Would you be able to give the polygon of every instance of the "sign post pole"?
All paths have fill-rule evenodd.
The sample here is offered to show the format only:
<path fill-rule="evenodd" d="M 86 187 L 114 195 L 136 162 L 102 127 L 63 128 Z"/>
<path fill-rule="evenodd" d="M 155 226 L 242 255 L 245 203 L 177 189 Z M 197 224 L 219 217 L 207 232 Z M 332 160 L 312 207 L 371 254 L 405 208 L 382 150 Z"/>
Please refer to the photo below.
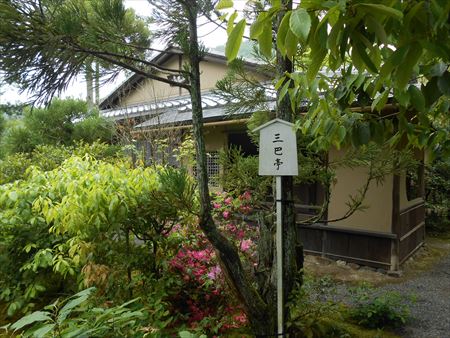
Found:
<path fill-rule="evenodd" d="M 283 251 L 282 206 L 282 176 L 298 176 L 297 141 L 294 126 L 292 123 L 279 119 L 274 119 L 255 129 L 254 132 L 260 131 L 259 154 L 259 175 L 268 176 L 275 176 L 276 180 L 276 258 L 277 270 L 276 274 L 277 282 L 277 336 L 284 336 L 284 302 L 283 279 Z"/>
<path fill-rule="evenodd" d="M 277 312 L 278 334 L 279 336 L 283 336 L 284 332 L 284 310 L 283 287 L 283 265 L 282 224 L 282 191 L 281 176 L 276 176 L 276 240 L 277 282 Z"/>

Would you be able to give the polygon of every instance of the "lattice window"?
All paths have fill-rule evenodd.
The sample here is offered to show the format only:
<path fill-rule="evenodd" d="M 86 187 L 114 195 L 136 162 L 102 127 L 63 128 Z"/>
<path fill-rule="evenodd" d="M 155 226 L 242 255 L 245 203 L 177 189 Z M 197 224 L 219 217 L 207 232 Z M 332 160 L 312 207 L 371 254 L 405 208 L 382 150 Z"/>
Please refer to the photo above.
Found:
<path fill-rule="evenodd" d="M 212 152 L 207 152 L 207 171 L 209 179 L 209 185 L 213 187 L 219 187 L 220 163 L 219 165 L 219 153 L 216 151 Z"/>
<path fill-rule="evenodd" d="M 206 155 L 206 163 L 208 178 L 209 179 L 208 183 L 210 187 L 219 187 L 220 163 L 219 165 L 219 154 L 216 150 L 211 152 L 207 152 Z M 197 169 L 195 166 L 193 169 L 194 176 L 197 176 Z"/>

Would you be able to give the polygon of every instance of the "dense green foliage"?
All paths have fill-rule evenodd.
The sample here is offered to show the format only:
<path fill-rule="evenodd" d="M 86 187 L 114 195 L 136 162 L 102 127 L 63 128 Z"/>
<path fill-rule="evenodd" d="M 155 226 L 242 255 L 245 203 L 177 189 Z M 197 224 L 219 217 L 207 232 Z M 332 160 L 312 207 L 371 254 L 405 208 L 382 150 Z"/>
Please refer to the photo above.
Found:
<path fill-rule="evenodd" d="M 386 293 L 382 295 L 377 295 L 375 290 L 366 285 L 353 289 L 353 301 L 355 302 L 353 306 L 349 311 L 349 316 L 359 324 L 365 327 L 372 328 L 395 328 L 402 327 L 411 317 L 409 307 L 406 303 L 407 300 L 402 297 L 399 293 L 394 292 Z"/>
<path fill-rule="evenodd" d="M 426 205 L 427 209 L 426 224 L 428 231 L 432 233 L 446 233 L 450 232 L 450 159 L 442 159 L 438 158 L 426 167 Z"/>
<path fill-rule="evenodd" d="M 288 305 L 291 309 L 290 317 L 287 321 L 289 333 L 294 336 L 305 337 L 377 337 L 391 336 L 382 330 L 398 329 L 403 326 L 411 319 L 409 309 L 410 299 L 404 299 L 396 292 L 386 292 L 382 295 L 367 283 L 363 283 L 357 287 L 346 286 L 351 294 L 344 300 L 337 290 L 337 285 L 330 275 L 316 279 L 306 273 L 302 287 L 294 289 Z"/>
<path fill-rule="evenodd" d="M 5 119 L 2 112 L 0 112 L 0 137 L 3 132 L 5 128 Z"/>
<path fill-rule="evenodd" d="M 221 306 L 220 297 L 227 297 L 204 276 L 216 271 L 215 252 L 195 230 L 197 217 L 204 232 L 213 243 L 229 272 L 228 276 L 247 306 L 257 301 L 254 313 L 266 313 L 267 304 L 261 300 L 252 280 L 246 277 L 252 272 L 252 265 L 245 266 L 246 275 L 234 247 L 240 247 L 242 257 L 248 256 L 253 240 L 239 237 L 244 230 L 227 221 L 230 217 L 230 209 L 240 209 L 234 198 L 216 206 L 213 222 L 204 166 L 205 154 L 202 136 L 200 131 L 196 136 L 200 171 L 201 204 L 193 196 L 194 184 L 183 171 L 157 168 L 153 169 L 130 168 L 122 162 L 116 165 L 74 157 L 66 161 L 61 167 L 49 172 L 31 169 L 25 179 L 4 186 L 2 195 L 6 214 L 5 221 L 7 230 L 2 248 L 7 261 L 10 252 L 21 257 L 22 268 L 18 271 L 10 264 L 5 265 L 23 281 L 22 290 L 14 290 L 8 294 L 11 311 L 30 305 L 29 300 L 46 287 L 34 282 L 45 268 L 62 288 L 67 287 L 69 279 L 79 275 L 80 283 L 101 285 L 100 294 L 122 299 L 136 292 L 148 295 L 147 302 L 161 306 L 157 313 L 161 328 L 182 317 L 191 324 L 200 320 L 193 315 L 200 313 L 202 323 L 212 334 L 220 330 L 212 313 Z M 367 7 L 380 16 L 390 32 L 408 31 L 411 21 L 406 28 L 390 24 L 398 18 L 398 10 L 350 3 L 347 10 L 344 2 L 330 2 L 322 9 L 322 1 L 305 1 L 302 5 L 311 6 L 309 15 L 303 7 L 291 13 L 283 32 L 284 54 L 292 57 L 297 51 L 297 42 L 312 40 L 310 65 L 306 75 L 287 74 L 277 85 L 282 97 L 288 94 L 295 108 L 307 94 L 313 98 L 306 118 L 297 125 L 305 134 L 313 135 L 317 150 L 343 144 L 367 145 L 372 138 L 381 143 L 392 136 L 394 123 L 377 115 L 382 110 L 391 90 L 377 79 L 353 74 L 354 69 L 376 72 L 366 58 L 367 51 L 388 60 L 396 52 L 389 50 L 386 56 L 379 53 L 377 44 L 370 44 L 374 37 L 358 30 L 369 22 L 375 21 Z M 79 71 L 87 59 L 94 56 L 152 79 L 156 67 L 145 60 L 146 31 L 133 13 L 125 10 L 121 1 L 49 1 L 43 2 L 16 0 L 1 2 L 2 36 L 0 66 L 6 70 L 9 80 L 20 82 L 25 88 L 38 89 L 43 98 L 64 87 L 72 76 Z M 411 143 L 419 146 L 440 144 L 445 136 L 438 130 L 433 139 L 428 137 L 428 129 L 420 130 L 404 118 L 405 107 L 424 108 L 437 113 L 448 110 L 446 103 L 417 92 L 414 86 L 400 89 L 402 111 L 398 120 L 402 131 L 406 130 Z M 335 29 L 337 43 L 328 45 L 341 48 L 330 62 L 335 71 L 349 56 L 355 65 L 345 68 L 345 84 L 338 89 L 325 79 L 314 79 L 326 54 L 323 37 L 328 34 L 328 26 L 346 28 L 338 40 L 340 29 Z M 189 78 L 191 84 L 197 83 L 198 75 L 192 69 L 199 65 L 193 61 L 198 57 L 195 29 L 187 20 L 195 21 L 201 1 L 193 1 L 191 7 L 184 1 L 174 1 L 174 14 L 183 19 L 176 33 L 191 31 L 191 40 L 185 39 L 191 61 L 189 71 L 172 72 Z M 274 12 L 259 15 L 251 34 L 258 39 L 264 54 L 271 54 L 272 21 L 282 2 L 273 1 Z M 422 92 L 446 93 L 448 71 L 431 67 L 422 86 Z M 391 68 L 388 80 L 406 83 L 415 65 L 405 67 L 406 78 L 397 65 L 409 60 L 415 49 L 409 44 L 403 54 Z M 361 91 L 371 93 L 373 100 L 372 115 L 351 111 L 355 96 Z M 230 40 L 226 49 L 227 53 L 236 54 L 245 25 L 242 20 L 234 27 L 231 19 Z M 17 227 L 8 223 L 10 217 L 26 230 L 37 224 L 30 237 L 12 244 L 13 240 L 20 235 L 12 233 Z M 432 39 L 446 25 L 437 12 L 432 18 L 438 21 L 430 30 Z M 13 139 L 33 139 L 34 134 L 19 129 Z M 229 241 L 218 233 L 216 223 L 220 224 L 220 230 L 238 234 Z M 194 111 L 196 131 L 200 130 L 201 107 Z M 423 114 L 416 114 L 425 127 L 431 125 L 430 118 Z M 192 85 L 193 106 L 202 100 L 193 94 L 200 88 Z M 179 316 L 165 319 L 167 307 Z M 399 133 L 390 140 L 393 146 L 403 136 Z M 208 304 L 207 309 L 200 312 L 199 300 Z M 30 151 L 34 146 L 24 143 L 24 151 Z M 33 238 L 34 232 L 40 232 L 39 241 Z M 24 22 L 29 23 L 23 30 L 17 28 Z M 318 95 L 319 89 L 327 94 L 323 98 Z M 286 48 L 287 35 L 292 43 Z M 19 306 L 14 300 L 24 298 Z M 418 24 L 428 25 L 418 18 Z M 188 243 L 180 244 L 187 237 Z"/>
<path fill-rule="evenodd" d="M 57 300 L 40 311 L 36 311 L 22 318 L 13 324 L 7 327 L 7 329 L 14 332 L 22 330 L 23 331 L 21 336 L 41 338 L 46 337 L 85 337 L 89 336 L 102 337 L 108 336 L 115 337 L 133 337 L 142 336 L 143 332 L 138 331 L 140 327 L 139 322 L 145 318 L 144 312 L 140 309 L 130 309 L 138 299 L 132 300 L 121 305 L 106 308 L 102 307 L 94 307 L 87 302 L 89 297 L 96 290 L 93 287 L 82 291 L 64 300 Z M 73 314 L 78 314 L 74 318 Z"/>
<path fill-rule="evenodd" d="M 448 68 L 450 61 L 449 37 L 450 27 L 449 21 L 450 5 L 447 0 L 439 0 L 430 2 L 420 0 L 408 1 L 313 1 L 300 1 L 292 10 L 287 1 L 257 2 L 253 4 L 254 14 L 235 23 L 237 11 L 227 16 L 229 36 L 225 52 L 230 60 L 236 57 L 244 32 L 243 26 L 250 24 L 250 38 L 258 42 L 260 52 L 271 60 L 274 48 L 283 56 L 295 62 L 295 72 L 285 74 L 274 81 L 279 101 L 288 96 L 294 112 L 306 111 L 305 116 L 297 121 L 297 126 L 304 134 L 312 136 L 314 145 L 320 149 L 326 149 L 331 145 L 339 147 L 343 144 L 361 145 L 373 140 L 380 142 L 387 140 L 393 145 L 405 139 L 414 147 L 434 149 L 438 146 L 449 150 L 447 132 L 436 123 L 449 113 L 450 75 Z M 233 7 L 233 1 L 219 1 L 218 9 Z M 277 36 L 273 40 L 273 30 Z M 361 110 L 354 107 L 366 107 Z"/>
<path fill-rule="evenodd" d="M 96 158 L 108 161 L 112 161 L 122 156 L 122 152 L 119 146 L 114 146 L 96 142 L 89 144 L 80 142 L 72 146 L 38 145 L 31 153 L 16 153 L 8 155 L 0 161 L 0 184 L 8 183 L 25 177 L 29 168 L 33 166 L 45 171 L 53 170 L 63 163 L 62 162 L 72 155 L 84 156 L 86 153 Z"/>
<path fill-rule="evenodd" d="M 132 167 L 118 158 L 106 157 L 109 163 L 86 154 L 82 157 L 75 155 L 94 147 L 90 154 L 103 147 L 95 144 L 71 151 L 61 147 L 61 153 L 54 153 L 53 157 L 73 155 L 53 168 L 28 167 L 26 174 L 13 182 L 0 185 L 0 259 L 1 263 L 0 286 L 0 303 L 7 304 L 7 315 L 11 316 L 37 309 L 42 302 L 50 302 L 62 293 L 73 293 L 85 287 L 97 286 L 98 301 L 121 303 L 138 294 L 149 307 L 145 312 L 148 329 L 155 332 L 183 327 L 215 333 L 241 326 L 246 321 L 239 306 L 231 306 L 222 274 L 213 249 L 197 228 L 198 203 L 194 197 L 195 183 L 184 170 L 155 166 L 150 168 Z M 215 214 L 223 229 L 241 250 L 243 257 L 253 262 L 253 250 L 256 230 L 234 218 L 234 214 L 249 212 L 249 195 L 240 199 L 217 195 Z M 89 325 L 88 320 L 95 314 L 88 311 L 80 317 L 76 312 L 75 319 L 60 324 L 74 330 L 74 323 Z M 32 160 L 39 164 L 41 153 L 35 151 Z M 47 154 L 51 156 L 52 147 L 41 147 Z M 57 311 L 61 308 L 53 306 L 49 311 Z M 100 150 L 98 157 L 105 156 Z M 45 322 L 47 328 L 53 323 Z M 93 306 L 102 306 L 94 301 Z"/>
<path fill-rule="evenodd" d="M 89 112 L 86 102 L 79 100 L 68 99 L 64 100 L 54 99 L 47 108 L 26 109 L 24 113 L 23 118 L 12 121 L 3 134 L 1 140 L 2 151 L 4 154 L 25 153 L 31 153 L 38 145 L 70 145 L 77 141 L 81 141 L 90 143 L 94 141 L 108 142 L 112 141 L 115 133 L 114 126 L 112 122 L 98 116 L 95 111 Z"/>
<path fill-rule="evenodd" d="M 263 177 L 258 175 L 258 167 L 259 163 L 258 157 L 254 156 L 244 157 L 239 148 L 232 147 L 224 151 L 220 155 L 220 164 L 223 169 L 220 178 L 221 185 L 223 189 L 236 195 L 242 194 L 246 191 L 251 191 L 255 196 L 255 201 L 264 201 L 267 194 L 272 184 L 272 178 L 267 176 Z"/>

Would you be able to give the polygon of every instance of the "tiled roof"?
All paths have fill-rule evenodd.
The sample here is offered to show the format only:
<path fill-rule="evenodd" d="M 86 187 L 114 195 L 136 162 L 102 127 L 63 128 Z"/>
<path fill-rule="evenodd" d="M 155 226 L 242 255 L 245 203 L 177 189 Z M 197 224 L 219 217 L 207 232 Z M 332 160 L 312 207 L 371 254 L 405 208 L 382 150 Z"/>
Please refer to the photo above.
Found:
<path fill-rule="evenodd" d="M 146 120 L 134 128 L 144 128 L 158 125 L 173 124 L 188 124 L 192 119 L 192 108 L 190 96 L 181 96 L 149 103 L 142 103 L 127 107 L 104 110 L 100 112 L 102 116 L 116 120 L 121 120 L 140 117 Z M 226 107 L 229 102 L 225 100 L 214 92 L 206 92 L 202 94 L 202 100 L 203 116 L 204 120 L 223 120 L 240 118 L 247 114 L 242 112 L 233 114 L 233 116 L 229 116 L 226 112 Z M 274 106 L 275 91 L 268 90 L 268 99 L 270 106 Z"/>

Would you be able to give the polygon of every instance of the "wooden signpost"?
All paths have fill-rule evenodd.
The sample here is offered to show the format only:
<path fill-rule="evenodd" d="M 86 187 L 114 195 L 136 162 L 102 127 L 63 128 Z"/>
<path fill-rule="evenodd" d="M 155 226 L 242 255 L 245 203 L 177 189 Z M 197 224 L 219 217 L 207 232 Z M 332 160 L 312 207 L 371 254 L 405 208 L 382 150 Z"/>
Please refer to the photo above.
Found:
<path fill-rule="evenodd" d="M 259 145 L 259 175 L 266 176 L 276 176 L 276 250 L 277 272 L 277 313 L 278 335 L 284 336 L 284 310 L 283 287 L 283 249 L 282 226 L 282 191 L 281 176 L 298 176 L 297 144 L 295 132 L 293 124 L 277 118 L 253 130 L 260 132 Z"/>

